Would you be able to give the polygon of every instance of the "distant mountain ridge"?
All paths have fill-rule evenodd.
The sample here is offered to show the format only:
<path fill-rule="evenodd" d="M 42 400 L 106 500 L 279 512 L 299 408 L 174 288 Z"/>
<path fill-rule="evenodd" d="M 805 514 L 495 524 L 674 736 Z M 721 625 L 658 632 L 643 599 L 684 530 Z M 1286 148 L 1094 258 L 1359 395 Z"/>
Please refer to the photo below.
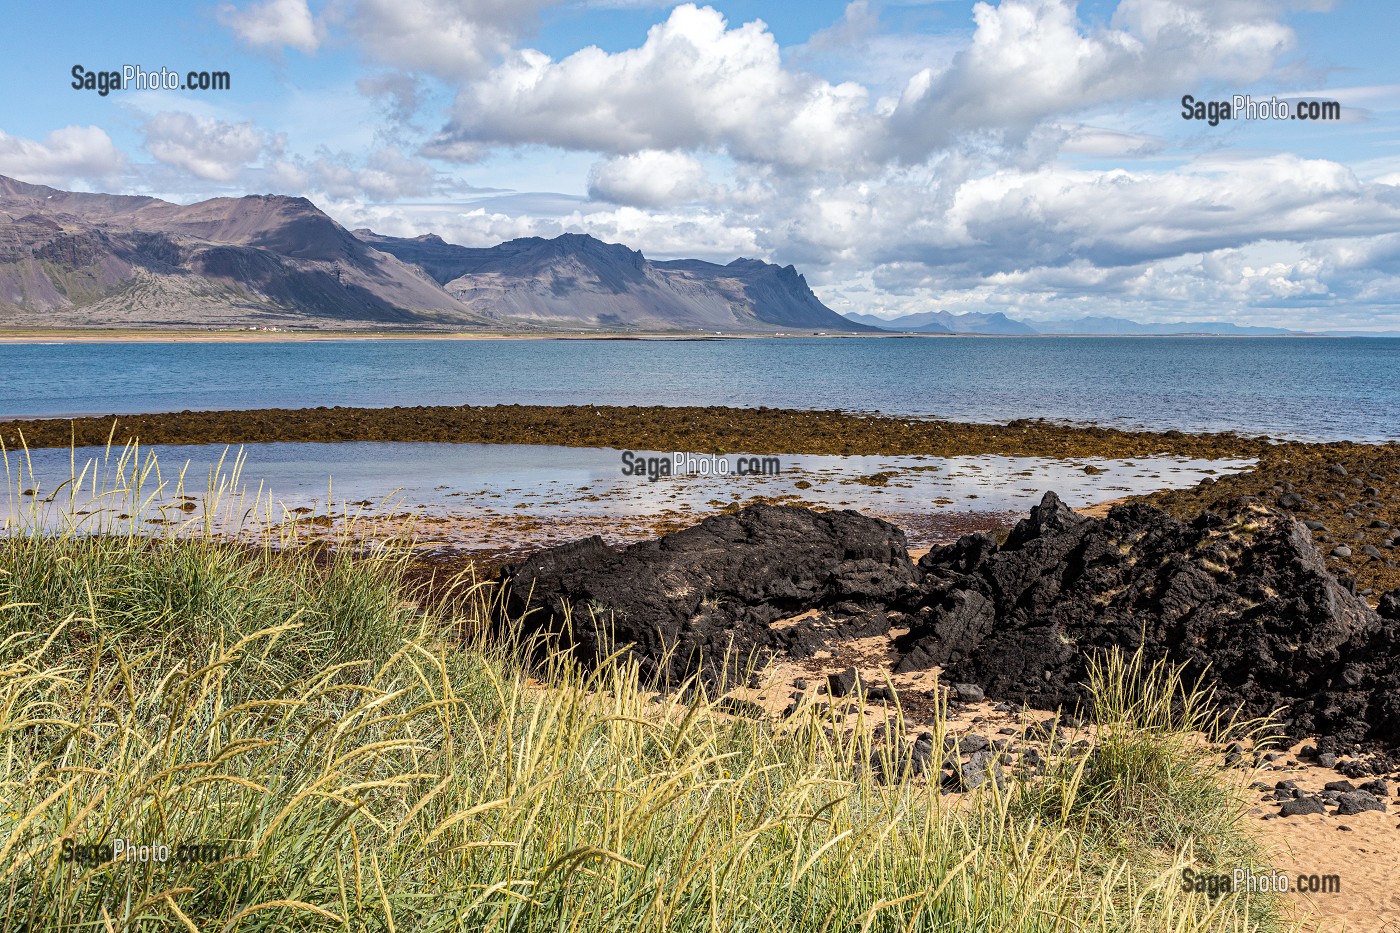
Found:
<path fill-rule="evenodd" d="M 890 319 L 883 319 L 873 315 L 854 313 L 846 314 L 853 320 L 881 329 L 902 332 L 960 334 L 1013 335 L 1033 335 L 1039 332 L 1025 323 L 1009 318 L 1000 312 L 988 313 L 971 312 L 959 313 L 937 312 L 922 312 Z"/>
<path fill-rule="evenodd" d="M 521 238 L 487 248 L 460 247 L 433 235 L 397 239 L 357 229 L 361 240 L 422 268 L 467 309 L 495 321 L 550 326 L 587 326 L 710 331 L 771 331 L 778 329 L 841 331 L 874 331 L 868 326 L 844 318 L 821 303 L 794 267 L 741 258 L 724 266 L 700 260 L 652 261 L 640 252 L 586 235 L 564 234 L 553 239 Z"/>
<path fill-rule="evenodd" d="M 1228 336 L 1277 336 L 1303 333 L 1283 328 L 1243 325 L 1220 321 L 1139 323 L 1121 318 L 1097 316 L 1087 316 L 1082 318 L 1033 322 L 1032 326 L 1041 334 L 1084 335 L 1176 335 L 1202 334 Z"/>
<path fill-rule="evenodd" d="M 151 197 L 69 192 L 0 176 L 0 323 L 51 326 L 117 325 L 160 326 L 269 324 L 328 327 L 363 324 L 480 329 L 617 329 L 642 331 L 725 332 L 825 331 L 873 332 L 873 328 L 844 318 L 822 304 L 795 268 L 742 258 L 723 266 L 698 260 L 648 261 L 640 252 L 585 235 L 519 239 L 487 248 L 457 247 L 432 234 L 403 239 L 345 229 L 305 198 L 274 195 L 218 198 L 183 206 Z"/>
<path fill-rule="evenodd" d="M 1239 325 L 1227 322 L 1138 323 L 1127 319 L 1101 316 L 1086 316 L 1082 318 L 1026 322 L 1008 318 L 1004 314 L 968 312 L 959 314 L 941 311 L 919 313 L 888 319 L 866 314 L 847 313 L 852 320 L 888 331 L 907 333 L 946 333 L 998 335 L 1135 336 L 1204 335 L 1219 336 L 1272 336 L 1301 335 L 1307 333 L 1281 328 Z"/>

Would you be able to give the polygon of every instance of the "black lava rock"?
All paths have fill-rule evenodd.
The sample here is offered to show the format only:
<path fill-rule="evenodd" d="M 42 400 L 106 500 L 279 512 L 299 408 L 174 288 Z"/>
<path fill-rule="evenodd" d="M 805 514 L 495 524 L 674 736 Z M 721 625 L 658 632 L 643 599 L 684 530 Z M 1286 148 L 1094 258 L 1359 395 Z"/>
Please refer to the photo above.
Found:
<path fill-rule="evenodd" d="M 974 790 L 991 779 L 999 785 L 1005 781 L 999 758 L 996 752 L 988 751 L 979 751 L 974 754 L 959 768 L 957 781 L 959 790 Z"/>
<path fill-rule="evenodd" d="M 1338 800 L 1338 808 L 1336 812 L 1338 816 L 1347 816 L 1366 811 L 1376 811 L 1385 812 L 1387 808 L 1385 803 L 1372 794 L 1361 790 L 1357 790 L 1341 794 Z"/>
<path fill-rule="evenodd" d="M 1187 678 L 1209 680 L 1222 707 L 1261 717 L 1282 706 L 1284 732 L 1294 738 L 1320 733 L 1345 743 L 1400 743 L 1400 636 L 1328 569 L 1306 529 L 1282 511 L 1249 504 L 1184 522 L 1141 503 L 1115 507 L 1103 521 L 1077 515 L 1049 492 L 999 547 L 987 536 L 967 536 L 920 559 L 922 602 L 915 626 L 895 644 L 903 655 L 897 671 L 941 665 L 945 679 L 975 681 L 993 698 L 1053 709 L 1087 705 L 1087 658 L 1095 649 L 1144 647 L 1146 655 L 1184 665 Z"/>
<path fill-rule="evenodd" d="M 945 751 L 961 755 L 967 755 L 987 750 L 991 746 L 988 737 L 975 733 L 967 733 L 960 736 L 946 736 L 944 742 Z"/>
<path fill-rule="evenodd" d="M 982 702 L 985 698 L 985 693 L 981 687 L 976 684 L 970 683 L 957 683 L 953 685 L 953 690 L 958 700 L 969 703 Z"/>
<path fill-rule="evenodd" d="M 770 627 L 774 620 L 835 605 L 882 610 L 912 590 L 916 578 L 903 533 L 894 525 L 850 511 L 816 512 L 798 507 L 755 505 L 729 515 L 713 516 L 683 531 L 620 548 L 611 547 L 597 536 L 535 553 L 522 563 L 503 569 L 500 580 L 506 587 L 505 616 L 524 617 L 525 633 L 553 635 L 587 664 L 596 661 L 616 646 L 630 646 L 649 681 L 677 683 L 688 674 L 701 670 L 711 682 L 741 672 L 750 657 L 781 649 L 786 638 Z"/>
<path fill-rule="evenodd" d="M 1321 799 L 1317 797 L 1300 797 L 1284 801 L 1280 807 L 1279 816 L 1286 817 L 1313 814 L 1322 814 L 1326 812 Z"/>
<path fill-rule="evenodd" d="M 1389 787 L 1386 781 L 1381 779 L 1377 779 L 1362 784 L 1358 789 L 1365 791 L 1379 797 L 1386 797 L 1390 795 Z"/>
<path fill-rule="evenodd" d="M 834 698 L 844 697 L 854 693 L 859 683 L 859 677 L 857 671 L 852 667 L 838 673 L 828 674 L 828 694 Z"/>
<path fill-rule="evenodd" d="M 899 701 L 897 693 L 893 688 L 882 685 L 873 687 L 867 688 L 866 693 L 867 700 L 873 703 L 877 703 L 881 702 L 891 704 L 895 704 Z"/>

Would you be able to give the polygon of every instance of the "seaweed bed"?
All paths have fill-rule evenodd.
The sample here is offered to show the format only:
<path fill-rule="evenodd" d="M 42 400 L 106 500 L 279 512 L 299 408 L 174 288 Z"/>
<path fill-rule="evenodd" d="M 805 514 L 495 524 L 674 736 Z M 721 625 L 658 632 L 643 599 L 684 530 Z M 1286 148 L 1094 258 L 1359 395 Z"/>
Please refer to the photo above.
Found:
<path fill-rule="evenodd" d="M 736 452 L 841 455 L 993 455 L 1053 457 L 1137 457 L 1161 454 L 1207 458 L 1250 457 L 1260 460 L 1254 470 L 1185 489 L 1141 497 L 1183 519 L 1241 496 L 1251 496 L 1323 527 L 1312 529 L 1333 571 L 1353 575 L 1358 591 L 1382 592 L 1400 585 L 1392 525 L 1400 526 L 1400 444 L 1280 442 L 1230 433 L 1143 432 L 1024 419 L 1004 424 L 978 424 L 844 412 L 711 407 L 498 405 L 367 408 L 261 409 L 13 421 L 0 423 L 0 441 L 9 448 L 91 446 L 137 440 L 144 444 L 381 441 L 538 444 L 715 453 Z"/>
<path fill-rule="evenodd" d="M 13 448 L 23 439 L 30 448 L 98 445 L 137 439 L 146 444 L 381 441 L 536 444 L 713 453 L 738 452 L 837 455 L 903 454 L 1074 457 L 1146 456 L 1157 452 L 1200 457 L 1257 456 L 1269 447 L 1269 440 L 1235 435 L 1134 432 L 1110 428 L 1068 426 L 1037 420 L 1018 420 L 999 426 L 840 412 L 753 408 L 634 406 L 536 406 L 502 405 L 371 408 L 332 408 L 191 412 L 5 422 L 0 439 Z"/>

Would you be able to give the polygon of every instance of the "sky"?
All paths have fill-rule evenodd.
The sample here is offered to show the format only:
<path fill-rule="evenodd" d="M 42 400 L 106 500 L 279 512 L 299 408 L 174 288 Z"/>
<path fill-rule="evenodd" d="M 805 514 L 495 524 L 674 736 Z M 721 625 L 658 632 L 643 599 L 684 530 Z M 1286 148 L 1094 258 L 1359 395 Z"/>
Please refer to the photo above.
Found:
<path fill-rule="evenodd" d="M 1400 29 L 1400 3 L 1352 0 L 929 0 L 669 3 L 652 0 L 276 0 L 34 3 L 0 0 L 7 28 L 0 57 L 0 174 L 67 189 L 152 195 L 180 202 L 270 192 L 308 197 L 345 226 L 485 247 L 514 237 L 585 233 L 642 250 L 649 258 L 757 259 L 795 265 L 829 307 L 885 316 L 933 310 L 995 312 L 1030 321 L 1106 315 L 1144 321 L 1220 320 L 1306 329 L 1400 330 L 1400 68 L 1392 51 Z M 1196 119 L 1184 96 L 1200 101 L 1337 101 L 1340 119 Z M 228 89 L 88 89 L 82 77 L 123 69 L 227 72 Z"/>

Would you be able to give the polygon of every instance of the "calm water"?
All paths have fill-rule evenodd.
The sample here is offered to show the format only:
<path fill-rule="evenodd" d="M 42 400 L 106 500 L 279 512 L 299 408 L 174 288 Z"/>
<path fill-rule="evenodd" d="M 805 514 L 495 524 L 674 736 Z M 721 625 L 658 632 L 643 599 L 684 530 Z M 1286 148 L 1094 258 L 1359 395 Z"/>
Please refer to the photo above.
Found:
<path fill-rule="evenodd" d="M 919 517 L 954 512 L 1022 513 L 1053 489 L 1073 508 L 1154 489 L 1193 486 L 1204 477 L 1246 469 L 1250 461 L 1173 458 L 1055 460 L 1049 458 L 893 456 L 782 456 L 773 475 L 737 476 L 737 457 L 703 458 L 691 474 L 658 479 L 624 473 L 620 450 L 532 445 L 350 442 L 249 444 L 242 448 L 242 467 L 225 500 L 247 493 L 229 514 L 242 516 L 255 499 L 271 504 L 273 519 L 290 509 L 307 509 L 319 515 L 351 513 L 457 517 L 476 521 L 457 528 L 456 543 L 487 548 L 537 537 L 545 544 L 558 523 L 565 538 L 578 520 L 603 519 L 611 529 L 667 516 L 698 518 L 728 504 L 760 497 L 827 508 L 852 508 L 902 524 L 920 544 Z M 143 448 L 123 467 L 120 453 L 95 448 L 35 450 L 25 457 L 8 454 L 0 471 L 10 491 L 0 496 L 0 530 L 38 508 L 45 526 L 60 525 L 64 510 L 81 510 L 81 527 L 90 527 L 122 513 L 142 526 L 156 516 L 201 525 L 212 473 L 230 477 L 239 449 L 215 444 Z M 92 490 L 115 490 L 153 455 L 158 466 L 131 494 L 93 498 Z M 69 481 L 76 474 L 83 478 L 76 496 Z M 656 452 L 636 452 L 642 458 L 667 456 Z"/>
<path fill-rule="evenodd" d="M 282 407 L 529 403 L 538 404 L 702 404 L 862 410 L 976 421 L 1001 421 L 1024 417 L 1186 431 L 1231 430 L 1279 437 L 1374 440 L 1400 438 L 1400 339 L 1086 338 L 833 339 L 829 338 L 669 341 L 338 341 L 317 343 L 0 345 L 0 417 Z"/>

